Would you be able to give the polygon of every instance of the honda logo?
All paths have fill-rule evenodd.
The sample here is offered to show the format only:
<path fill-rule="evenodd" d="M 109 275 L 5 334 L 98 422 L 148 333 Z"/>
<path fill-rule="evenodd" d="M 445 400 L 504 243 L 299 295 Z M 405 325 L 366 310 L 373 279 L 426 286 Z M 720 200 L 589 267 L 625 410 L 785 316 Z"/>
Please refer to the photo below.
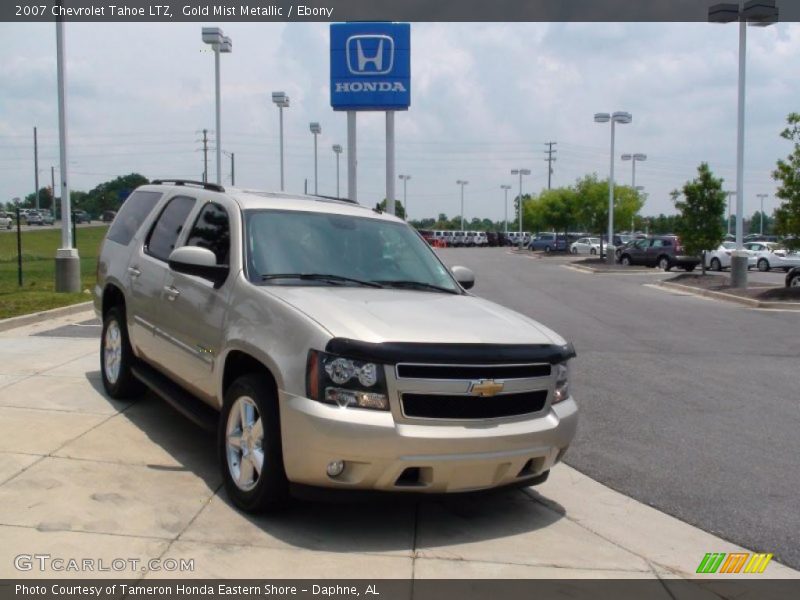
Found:
<path fill-rule="evenodd" d="M 394 60 L 394 40 L 386 35 L 355 35 L 348 38 L 346 43 L 347 65 L 351 75 L 385 75 L 392 71 Z"/>

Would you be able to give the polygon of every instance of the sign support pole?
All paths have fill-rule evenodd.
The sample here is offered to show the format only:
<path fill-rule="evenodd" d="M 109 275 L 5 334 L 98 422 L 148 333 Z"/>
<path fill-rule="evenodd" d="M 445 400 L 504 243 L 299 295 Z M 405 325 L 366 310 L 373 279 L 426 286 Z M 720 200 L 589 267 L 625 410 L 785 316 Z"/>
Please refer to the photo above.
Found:
<path fill-rule="evenodd" d="M 357 202 L 357 146 L 356 111 L 351 110 L 347 112 L 347 162 L 348 184 L 348 198 L 353 202 Z"/>
<path fill-rule="evenodd" d="M 385 112 L 386 118 L 386 212 L 394 216 L 396 212 L 395 195 L 395 128 L 394 111 L 388 110 Z"/>

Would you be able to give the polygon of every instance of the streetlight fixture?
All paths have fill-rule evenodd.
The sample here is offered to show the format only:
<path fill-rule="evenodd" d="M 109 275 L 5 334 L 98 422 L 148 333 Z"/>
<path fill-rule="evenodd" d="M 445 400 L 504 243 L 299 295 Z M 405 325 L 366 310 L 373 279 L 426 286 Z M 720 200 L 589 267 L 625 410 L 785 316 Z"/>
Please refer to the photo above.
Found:
<path fill-rule="evenodd" d="M 335 144 L 331 147 L 336 156 L 336 197 L 339 198 L 340 196 L 340 181 L 339 158 L 343 150 L 341 144 Z"/>
<path fill-rule="evenodd" d="M 738 81 L 737 146 L 736 231 L 736 249 L 731 260 L 731 286 L 737 288 L 747 288 L 747 269 L 748 259 L 743 247 L 744 179 L 744 143 L 745 109 L 746 57 L 746 29 L 747 25 L 764 27 L 776 23 L 779 17 L 779 12 L 774 0 L 741 0 L 737 3 L 723 3 L 710 6 L 708 13 L 708 21 L 714 23 L 722 23 L 739 22 L 739 58 Z"/>
<path fill-rule="evenodd" d="M 507 239 L 508 233 L 508 192 L 512 186 L 504 184 L 500 186 L 504 191 L 504 212 L 505 216 L 504 221 L 504 231 Z"/>
<path fill-rule="evenodd" d="M 514 169 L 509 172 L 513 175 L 519 175 L 519 199 L 518 203 L 519 223 L 519 250 L 523 249 L 522 219 L 523 209 L 522 182 L 523 176 L 531 175 L 531 169 Z"/>
<path fill-rule="evenodd" d="M 631 161 L 632 165 L 632 188 L 636 190 L 637 189 L 636 182 L 636 162 L 643 162 L 647 160 L 647 155 L 640 153 L 633 154 L 621 154 L 621 160 L 626 161 Z"/>
<path fill-rule="evenodd" d="M 457 180 L 456 182 L 461 188 L 461 230 L 464 231 L 464 186 L 468 185 L 469 182 L 464 180 Z"/>
<path fill-rule="evenodd" d="M 284 192 L 284 150 L 283 127 L 283 109 L 290 107 L 290 100 L 288 95 L 284 91 L 272 92 L 272 101 L 279 109 L 279 143 L 280 165 L 280 190 Z"/>
<path fill-rule="evenodd" d="M 220 77 L 220 53 L 232 53 L 232 43 L 230 38 L 224 35 L 221 29 L 216 27 L 204 27 L 202 30 L 202 39 L 204 43 L 211 45 L 215 55 L 215 88 L 216 106 L 215 110 L 216 114 L 216 166 L 217 184 L 222 184 L 222 178 L 221 173 L 222 169 L 222 153 L 221 149 L 222 145 L 221 130 L 221 100 Z"/>
<path fill-rule="evenodd" d="M 613 245 L 614 223 L 614 172 L 615 152 L 614 148 L 615 140 L 615 126 L 617 123 L 622 124 L 628 124 L 632 122 L 632 116 L 629 112 L 617 111 L 612 114 L 606 113 L 596 113 L 593 120 L 597 123 L 611 123 L 611 136 L 609 186 L 608 229 L 607 247 Z M 615 254 L 607 248 L 606 252 L 608 264 L 615 264 Z"/>
<path fill-rule="evenodd" d="M 321 132 L 321 125 L 317 122 L 311 122 L 309 125 L 309 131 L 313 134 L 314 142 L 314 194 L 318 196 L 318 180 L 317 137 Z"/>
<path fill-rule="evenodd" d="M 763 207 L 764 203 L 764 199 L 768 197 L 768 194 L 762 193 L 756 195 L 760 200 L 760 235 L 763 235 L 764 208 Z"/>
<path fill-rule="evenodd" d="M 407 199 L 407 181 L 411 179 L 410 175 L 399 174 L 398 178 L 403 181 L 403 199 L 404 217 L 406 221 L 408 220 L 407 205 L 406 201 Z"/>

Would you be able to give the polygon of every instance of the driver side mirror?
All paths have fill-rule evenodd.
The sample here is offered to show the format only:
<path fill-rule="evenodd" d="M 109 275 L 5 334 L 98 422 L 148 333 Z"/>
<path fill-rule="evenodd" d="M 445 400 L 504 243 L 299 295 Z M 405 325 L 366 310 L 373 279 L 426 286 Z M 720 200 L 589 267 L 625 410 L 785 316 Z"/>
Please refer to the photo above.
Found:
<path fill-rule="evenodd" d="M 184 246 L 173 250 L 168 259 L 169 268 L 176 272 L 200 277 L 212 282 L 215 288 L 219 288 L 227 278 L 230 270 L 229 265 L 216 265 L 216 255 L 209 249 L 196 246 Z"/>
<path fill-rule="evenodd" d="M 470 269 L 460 266 L 453 266 L 451 271 L 457 282 L 466 290 L 471 289 L 475 283 L 475 275 Z"/>

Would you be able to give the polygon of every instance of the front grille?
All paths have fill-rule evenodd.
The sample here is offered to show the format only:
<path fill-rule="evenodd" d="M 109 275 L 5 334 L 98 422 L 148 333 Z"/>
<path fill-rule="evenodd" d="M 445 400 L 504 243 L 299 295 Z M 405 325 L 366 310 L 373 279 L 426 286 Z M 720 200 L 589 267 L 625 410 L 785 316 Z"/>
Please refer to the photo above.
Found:
<path fill-rule="evenodd" d="M 548 377 L 551 372 L 551 364 L 494 365 L 440 365 L 418 364 L 398 364 L 397 369 L 397 378 L 449 380 L 504 379 L 529 378 Z"/>
<path fill-rule="evenodd" d="M 548 394 L 547 390 L 538 390 L 519 393 L 503 394 L 491 397 L 484 397 L 464 395 L 457 395 L 404 393 L 400 396 L 405 417 L 441 419 L 485 419 L 512 416 L 538 412 L 544 407 Z"/>

